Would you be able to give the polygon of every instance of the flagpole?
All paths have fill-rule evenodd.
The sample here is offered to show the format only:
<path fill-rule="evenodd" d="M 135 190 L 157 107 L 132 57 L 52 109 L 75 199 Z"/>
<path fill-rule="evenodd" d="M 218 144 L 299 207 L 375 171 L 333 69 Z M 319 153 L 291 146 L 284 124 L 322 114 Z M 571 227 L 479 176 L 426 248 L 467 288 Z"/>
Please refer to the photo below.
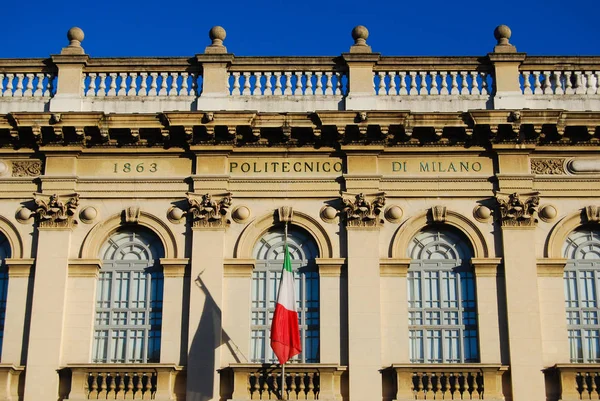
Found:
<path fill-rule="evenodd" d="M 285 400 L 286 389 L 285 370 L 285 361 L 282 365 L 282 391 L 281 396 L 282 400 Z M 284 227 L 284 232 L 285 236 L 284 241 L 284 255 L 286 251 L 287 253 L 287 247 L 288 227 L 288 223 L 286 220 Z"/>

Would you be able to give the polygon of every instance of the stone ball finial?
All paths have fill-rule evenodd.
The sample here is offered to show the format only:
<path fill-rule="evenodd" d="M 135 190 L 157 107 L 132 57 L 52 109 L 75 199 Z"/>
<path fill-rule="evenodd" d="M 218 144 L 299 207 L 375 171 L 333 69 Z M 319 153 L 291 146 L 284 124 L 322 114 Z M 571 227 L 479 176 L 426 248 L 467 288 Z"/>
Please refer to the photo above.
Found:
<path fill-rule="evenodd" d="M 69 46 L 72 47 L 81 47 L 81 43 L 84 39 L 85 35 L 82 29 L 78 27 L 73 27 L 69 29 L 67 33 L 67 37 L 70 42 Z"/>
<path fill-rule="evenodd" d="M 359 25 L 355 27 L 354 27 L 352 31 L 352 36 L 355 42 L 355 45 L 362 46 L 366 46 L 366 41 L 369 35 L 369 31 L 368 30 L 365 26 Z"/>
<path fill-rule="evenodd" d="M 494 33 L 494 37 L 496 38 L 498 46 L 499 45 L 505 45 L 509 44 L 509 40 L 511 36 L 512 33 L 510 28 L 506 25 L 500 25 L 495 28 Z"/>
<path fill-rule="evenodd" d="M 224 28 L 220 26 L 215 26 L 210 29 L 209 34 L 209 38 L 210 38 L 212 42 L 212 46 L 222 46 L 224 41 L 226 37 L 226 32 Z"/>

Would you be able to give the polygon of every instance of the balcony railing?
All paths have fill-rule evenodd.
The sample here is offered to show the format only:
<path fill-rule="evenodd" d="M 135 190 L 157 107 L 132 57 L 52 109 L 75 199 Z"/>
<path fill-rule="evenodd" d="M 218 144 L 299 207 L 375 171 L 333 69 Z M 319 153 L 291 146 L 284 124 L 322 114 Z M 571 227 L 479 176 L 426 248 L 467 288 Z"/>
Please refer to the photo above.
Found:
<path fill-rule="evenodd" d="M 180 399 L 185 399 L 186 375 L 182 368 L 171 364 L 71 364 L 60 371 L 61 383 L 60 387 L 61 399 L 65 399 L 81 401 L 92 399 L 119 399 L 169 401 Z"/>
<path fill-rule="evenodd" d="M 567 401 L 596 400 L 600 399 L 600 364 L 558 364 L 545 371 L 547 387 L 549 391 L 548 401 Z"/>
<path fill-rule="evenodd" d="M 391 396 L 386 397 L 400 401 L 437 399 L 441 400 L 492 400 L 497 401 L 504 400 L 502 389 L 502 375 L 507 371 L 507 367 L 501 365 L 491 364 L 394 364 L 384 374 L 384 380 L 391 380 L 391 383 L 384 383 L 384 387 Z"/>
<path fill-rule="evenodd" d="M 221 370 L 221 386 L 227 399 L 238 400 L 271 400 L 276 399 L 338 401 L 342 401 L 342 384 L 341 377 L 347 368 L 332 364 L 290 364 L 285 367 L 285 390 L 282 383 L 280 366 L 276 365 L 244 364 L 231 364 L 229 367 Z"/>

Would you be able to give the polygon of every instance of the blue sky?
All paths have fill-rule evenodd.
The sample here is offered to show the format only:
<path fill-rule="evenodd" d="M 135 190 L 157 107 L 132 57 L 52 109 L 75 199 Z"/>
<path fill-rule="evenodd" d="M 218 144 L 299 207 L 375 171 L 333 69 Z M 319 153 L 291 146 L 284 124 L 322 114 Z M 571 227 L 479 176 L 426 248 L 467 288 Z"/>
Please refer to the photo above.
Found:
<path fill-rule="evenodd" d="M 134 1 L 48 1 L 34 0 L 23 2 L 7 0 L 1 6 L 3 16 L 0 26 L 1 58 L 42 57 L 57 53 L 67 44 L 65 33 L 72 26 L 80 26 L 87 35 L 82 45 L 90 56 L 190 56 L 202 52 L 209 42 L 207 31 L 214 25 L 221 25 L 228 31 L 225 44 L 230 52 L 239 55 L 337 55 L 347 51 L 352 43 L 350 32 L 356 24 L 366 25 L 370 32 L 368 43 L 377 52 L 387 55 L 484 55 L 492 50 L 495 43 L 492 30 L 499 24 L 510 25 L 513 35 L 511 41 L 519 51 L 534 55 L 600 55 L 600 0 L 471 1 L 467 0 L 453 2 L 433 0 L 408 2 L 387 0 L 305 1 L 230 0 Z"/>

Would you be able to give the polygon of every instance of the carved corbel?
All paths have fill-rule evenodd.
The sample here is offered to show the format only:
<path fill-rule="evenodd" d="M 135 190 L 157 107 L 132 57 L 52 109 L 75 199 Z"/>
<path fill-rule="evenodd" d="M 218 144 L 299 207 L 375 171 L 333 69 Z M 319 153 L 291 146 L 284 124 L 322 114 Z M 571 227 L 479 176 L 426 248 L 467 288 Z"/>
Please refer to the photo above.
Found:
<path fill-rule="evenodd" d="M 42 142 L 42 131 L 40 126 L 32 126 L 31 128 L 34 139 L 34 140 L 37 144 L 41 144 Z"/>
<path fill-rule="evenodd" d="M 338 138 L 342 139 L 345 135 L 346 130 L 346 126 L 344 125 L 338 125 L 337 124 L 336 129 L 338 136 Z"/>
<path fill-rule="evenodd" d="M 84 127 L 75 127 L 75 134 L 77 139 L 84 142 L 86 141 L 85 132 L 85 131 Z"/>
<path fill-rule="evenodd" d="M 585 207 L 584 210 L 585 215 L 587 223 L 600 223 L 600 207 L 591 205 Z"/>
<path fill-rule="evenodd" d="M 291 223 L 293 219 L 293 208 L 290 206 L 282 206 L 277 209 L 278 216 L 279 222 L 284 223 Z"/>
<path fill-rule="evenodd" d="M 358 128 L 359 132 L 359 136 L 363 138 L 367 136 L 368 126 L 366 125 L 359 125 Z"/>
<path fill-rule="evenodd" d="M 193 139 L 193 127 L 187 126 L 188 127 L 184 127 L 184 134 L 187 142 L 191 142 Z"/>
<path fill-rule="evenodd" d="M 501 222 L 502 226 L 533 226 L 538 222 L 537 218 L 540 199 L 539 196 L 539 192 L 527 193 L 519 194 L 515 193 L 509 194 L 496 193 L 496 199 L 499 205 Z"/>
<path fill-rule="evenodd" d="M 227 126 L 227 131 L 229 136 L 233 138 L 234 137 L 236 136 L 237 130 L 237 126 Z"/>
<path fill-rule="evenodd" d="M 165 128 L 161 129 L 161 136 L 163 141 L 166 142 L 170 141 L 170 129 L 168 128 Z"/>
<path fill-rule="evenodd" d="M 140 138 L 140 133 L 138 128 L 131 128 L 130 130 L 130 134 L 133 142 L 139 142 Z"/>
<path fill-rule="evenodd" d="M 188 211 L 191 215 L 193 219 L 193 227 L 211 228 L 228 227 L 230 223 L 228 215 L 232 202 L 231 193 L 212 195 L 209 194 L 199 195 L 192 193 L 187 193 L 187 197 L 189 205 Z M 218 201 L 213 200 L 213 196 L 220 198 Z"/>
<path fill-rule="evenodd" d="M 259 127 L 252 127 L 251 129 L 253 137 L 256 139 L 260 139 L 261 135 L 261 131 Z"/>
<path fill-rule="evenodd" d="M 316 139 L 320 139 L 322 134 L 322 128 L 320 127 L 313 127 L 312 130 L 313 134 L 315 138 Z"/>
<path fill-rule="evenodd" d="M 124 208 L 123 214 L 124 222 L 127 224 L 138 224 L 141 212 L 140 207 L 138 206 L 132 206 L 125 209 Z"/>
<path fill-rule="evenodd" d="M 35 210 L 31 210 L 38 220 L 40 227 L 63 228 L 70 228 L 77 224 L 75 218 L 79 204 L 79 194 L 75 193 L 62 195 L 58 195 L 54 194 L 49 196 L 39 193 L 34 193 Z"/>
<path fill-rule="evenodd" d="M 373 199 L 371 201 L 367 200 L 367 196 L 362 193 L 357 194 L 352 197 L 342 197 L 343 206 L 341 211 L 345 218 L 347 226 L 362 227 L 374 227 L 383 224 L 384 220 L 380 216 L 384 208 L 386 199 L 385 197 L 385 193 L 381 192 L 381 193 L 367 195 Z"/>
<path fill-rule="evenodd" d="M 11 140 L 12 138 L 13 142 L 18 142 L 20 139 L 19 131 L 18 128 L 11 128 L 9 132 L 10 132 Z"/>
<path fill-rule="evenodd" d="M 446 206 L 436 205 L 431 208 L 431 213 L 432 219 L 434 223 L 444 223 L 446 220 L 447 214 L 447 210 Z"/>
<path fill-rule="evenodd" d="M 104 142 L 106 142 L 110 141 L 109 127 L 101 126 L 99 127 L 101 140 Z"/>

